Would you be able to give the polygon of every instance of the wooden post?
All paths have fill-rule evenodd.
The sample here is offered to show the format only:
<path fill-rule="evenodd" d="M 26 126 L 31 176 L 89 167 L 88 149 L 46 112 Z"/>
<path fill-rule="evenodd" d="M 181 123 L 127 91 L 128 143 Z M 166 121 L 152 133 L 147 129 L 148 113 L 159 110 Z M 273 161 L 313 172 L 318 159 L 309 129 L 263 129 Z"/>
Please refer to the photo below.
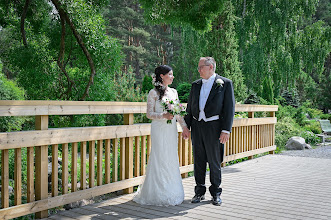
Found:
<path fill-rule="evenodd" d="M 254 141 L 252 140 L 254 140 L 255 136 L 255 132 L 251 132 L 251 134 L 250 132 L 251 136 L 250 138 L 252 141 L 250 141 L 250 144 L 254 145 Z M 248 112 L 248 118 L 254 118 L 254 112 Z M 254 156 L 248 156 L 248 158 L 249 160 L 254 158 Z M 250 146 L 249 149 L 253 149 L 251 150 L 256 149 L 252 146 Z M 251 131 L 253 129 L 251 125 L 251 129 L 250 127 Z"/>
<path fill-rule="evenodd" d="M 272 127 L 272 131 L 269 133 L 271 133 L 271 137 L 270 137 L 272 140 L 271 139 L 272 145 L 275 145 L 275 133 L 274 135 L 275 129 L 275 124 L 273 124 Z M 269 116 L 272 117 L 276 117 L 276 116 L 275 112 L 269 112 Z M 274 151 L 269 151 L 269 154 L 274 154 Z"/>
<path fill-rule="evenodd" d="M 133 178 L 133 137 L 126 137 L 125 140 L 125 179 L 128 179 Z M 134 117 L 133 113 L 129 113 L 131 114 L 124 114 L 124 125 L 133 125 L 134 121 Z M 133 187 L 131 187 L 124 190 L 124 193 L 128 194 L 133 192 Z"/>
<path fill-rule="evenodd" d="M 40 200 L 45 199 L 48 197 L 48 147 L 49 146 L 46 145 L 42 146 L 36 146 L 35 149 L 35 183 L 35 192 L 36 200 Z M 48 130 L 48 116 L 46 115 L 40 115 L 35 117 L 35 129 L 38 130 Z M 48 210 L 43 210 L 45 211 L 38 212 L 35 214 L 35 218 L 38 219 L 44 218 L 48 217 Z"/>

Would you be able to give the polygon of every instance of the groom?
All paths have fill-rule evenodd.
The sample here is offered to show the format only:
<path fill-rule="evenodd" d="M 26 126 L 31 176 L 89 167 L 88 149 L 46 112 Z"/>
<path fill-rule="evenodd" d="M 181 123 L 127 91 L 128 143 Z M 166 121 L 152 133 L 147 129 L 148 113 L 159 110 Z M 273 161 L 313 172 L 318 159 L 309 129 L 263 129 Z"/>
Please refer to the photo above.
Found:
<path fill-rule="evenodd" d="M 206 165 L 209 164 L 210 172 L 210 178 L 211 186 L 208 188 L 212 196 L 212 205 L 221 205 L 222 201 L 220 197 L 222 190 L 220 186 L 221 182 L 221 164 L 223 160 L 224 150 L 224 145 L 229 139 L 233 121 L 235 104 L 232 81 L 228 79 L 215 74 L 216 64 L 215 60 L 211 57 L 201 57 L 198 66 L 198 70 L 202 79 L 193 82 L 187 106 L 187 114 L 185 117 L 185 121 L 188 127 L 191 131 L 193 148 L 194 164 L 194 174 L 196 183 L 195 190 L 195 195 L 190 202 L 197 203 L 204 199 L 204 195 L 206 191 L 205 181 L 206 173 Z M 184 137 L 189 136 L 189 133 L 183 132 Z"/>

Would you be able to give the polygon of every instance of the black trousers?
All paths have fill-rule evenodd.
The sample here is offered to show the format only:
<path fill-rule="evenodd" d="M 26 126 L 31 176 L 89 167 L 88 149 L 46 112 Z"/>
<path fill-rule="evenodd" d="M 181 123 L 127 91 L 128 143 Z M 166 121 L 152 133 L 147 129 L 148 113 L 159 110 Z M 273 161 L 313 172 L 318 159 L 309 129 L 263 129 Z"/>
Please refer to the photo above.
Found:
<path fill-rule="evenodd" d="M 214 196 L 221 194 L 222 190 L 220 186 L 221 182 L 221 164 L 223 160 L 224 152 L 224 144 L 220 143 L 219 139 L 221 132 L 218 120 L 208 122 L 193 120 L 191 128 L 192 136 L 193 153 L 194 159 L 194 173 L 196 184 L 195 189 L 195 193 L 199 195 L 204 195 L 206 191 L 205 181 L 206 173 L 206 169 L 207 163 L 209 164 L 210 174 L 210 179 L 211 185 L 209 188 L 211 195 Z"/>

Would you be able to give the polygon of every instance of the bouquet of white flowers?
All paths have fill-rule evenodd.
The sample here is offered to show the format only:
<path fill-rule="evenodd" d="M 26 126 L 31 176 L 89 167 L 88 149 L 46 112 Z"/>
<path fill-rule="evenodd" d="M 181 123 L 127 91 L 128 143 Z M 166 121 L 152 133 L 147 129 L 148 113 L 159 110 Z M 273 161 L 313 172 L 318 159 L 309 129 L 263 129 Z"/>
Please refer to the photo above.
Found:
<path fill-rule="evenodd" d="M 177 115 L 184 116 L 187 114 L 185 110 L 185 107 L 180 103 L 178 99 L 174 100 L 170 100 L 166 99 L 164 100 L 162 100 L 161 104 L 162 104 L 164 111 L 165 111 L 173 115 L 173 116 Z M 173 122 L 171 120 L 167 120 L 167 123 L 170 124 Z"/>

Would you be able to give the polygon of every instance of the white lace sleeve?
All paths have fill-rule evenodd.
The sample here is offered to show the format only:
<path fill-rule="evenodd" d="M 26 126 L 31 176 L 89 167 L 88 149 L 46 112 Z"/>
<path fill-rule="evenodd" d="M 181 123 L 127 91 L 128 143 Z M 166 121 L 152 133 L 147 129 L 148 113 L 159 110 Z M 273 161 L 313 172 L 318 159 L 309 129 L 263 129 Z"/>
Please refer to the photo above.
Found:
<path fill-rule="evenodd" d="M 176 117 L 176 119 L 179 123 L 182 128 L 187 127 L 187 126 L 183 117 L 178 115 L 174 116 Z M 179 100 L 177 90 L 173 89 L 176 95 L 176 99 Z"/>
<path fill-rule="evenodd" d="M 163 113 L 159 113 L 155 111 L 155 105 L 158 98 L 157 92 L 153 89 L 149 92 L 147 100 L 147 112 L 146 114 L 147 118 L 152 119 L 164 119 L 163 115 L 165 114 Z"/>

